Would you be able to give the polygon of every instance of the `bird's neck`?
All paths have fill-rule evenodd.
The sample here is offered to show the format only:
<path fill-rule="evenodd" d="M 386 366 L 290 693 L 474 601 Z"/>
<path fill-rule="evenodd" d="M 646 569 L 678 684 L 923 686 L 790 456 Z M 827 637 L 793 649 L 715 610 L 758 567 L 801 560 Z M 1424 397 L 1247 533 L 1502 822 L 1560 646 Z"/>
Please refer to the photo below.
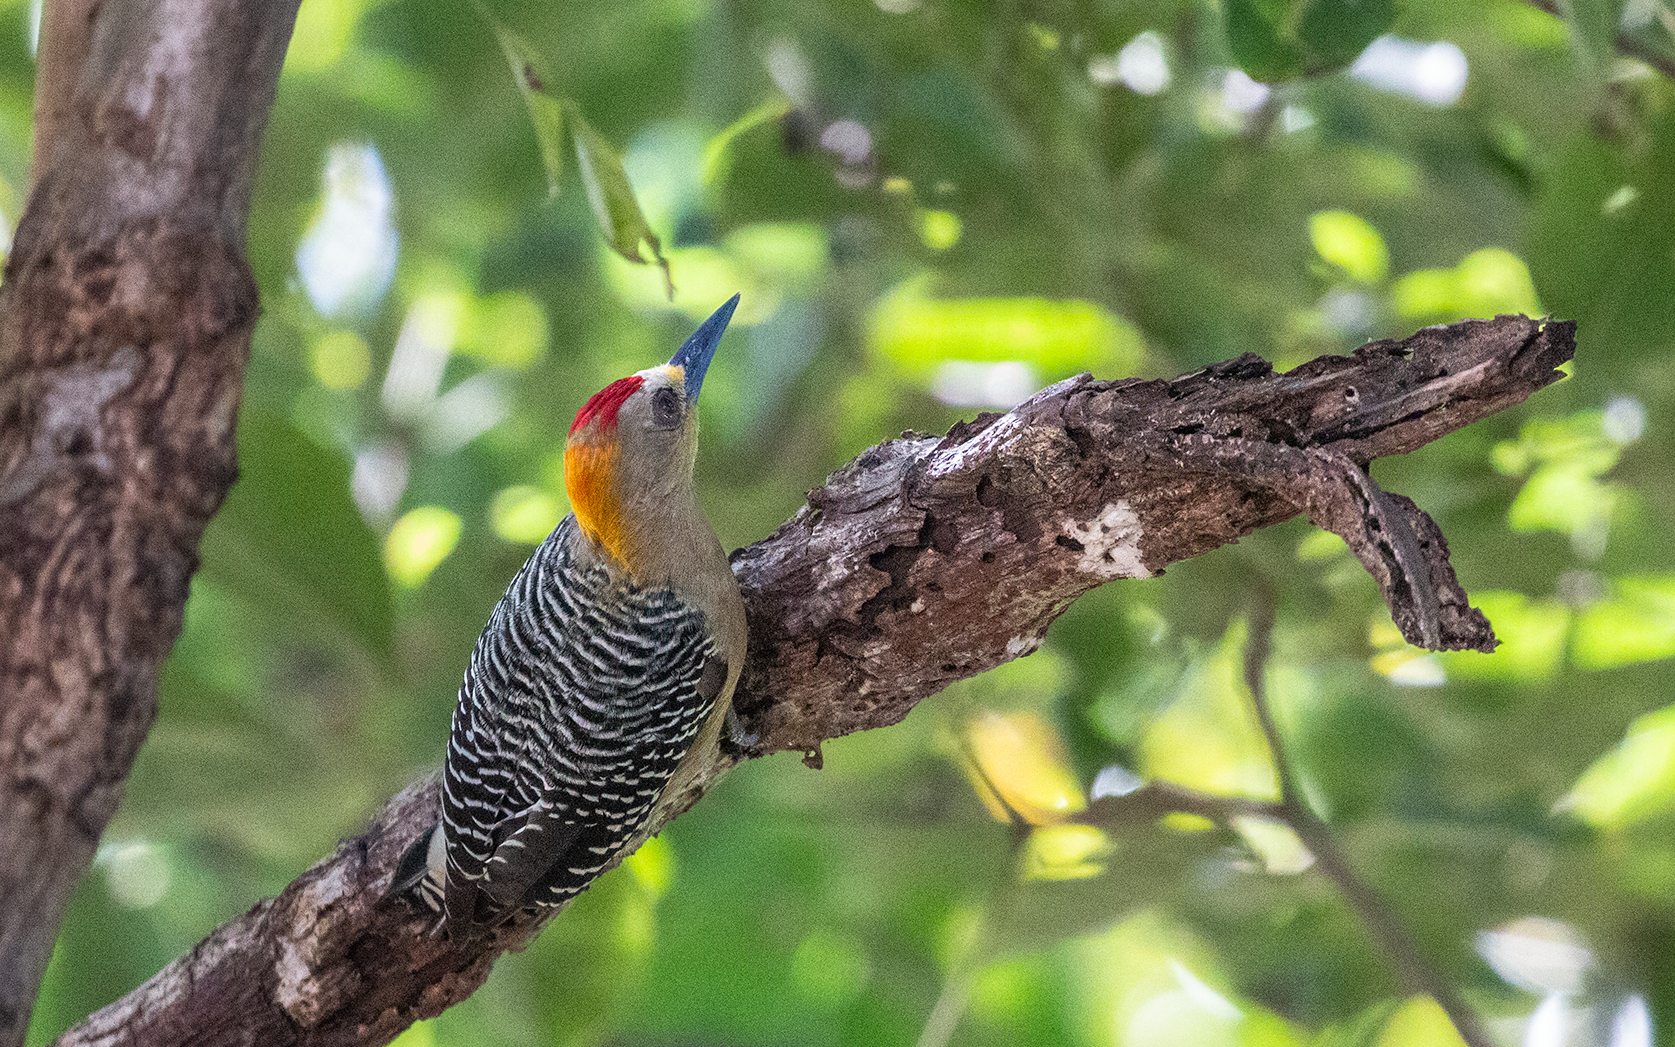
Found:
<path fill-rule="evenodd" d="M 613 442 L 572 442 L 565 452 L 565 482 L 572 508 L 586 543 L 618 569 L 626 570 L 636 584 L 652 585 L 679 574 L 696 551 L 716 541 L 697 503 L 694 485 L 689 475 L 673 477 L 654 484 L 633 483 L 618 467 L 618 449 Z"/>

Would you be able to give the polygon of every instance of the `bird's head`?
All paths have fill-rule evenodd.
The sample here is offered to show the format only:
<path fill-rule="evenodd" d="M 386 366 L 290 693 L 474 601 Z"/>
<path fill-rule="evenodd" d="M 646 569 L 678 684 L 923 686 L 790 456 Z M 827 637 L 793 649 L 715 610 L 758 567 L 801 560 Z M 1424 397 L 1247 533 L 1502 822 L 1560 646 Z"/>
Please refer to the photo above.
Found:
<path fill-rule="evenodd" d="M 592 396 L 575 416 L 565 451 L 565 483 L 571 506 L 583 533 L 621 562 L 632 567 L 632 539 L 643 524 L 662 514 L 691 506 L 697 434 L 697 400 L 707 368 L 740 298 L 736 294 L 699 327 L 669 362 L 614 381 Z"/>

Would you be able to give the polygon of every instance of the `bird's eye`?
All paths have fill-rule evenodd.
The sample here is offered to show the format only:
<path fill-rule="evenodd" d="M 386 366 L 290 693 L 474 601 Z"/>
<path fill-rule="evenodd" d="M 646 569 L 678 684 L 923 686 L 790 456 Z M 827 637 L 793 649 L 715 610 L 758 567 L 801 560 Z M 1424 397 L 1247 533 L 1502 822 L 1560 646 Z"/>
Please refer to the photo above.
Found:
<path fill-rule="evenodd" d="M 679 424 L 681 413 L 680 398 L 673 388 L 664 387 L 654 393 L 652 401 L 652 416 L 654 425 L 660 428 L 673 428 Z"/>

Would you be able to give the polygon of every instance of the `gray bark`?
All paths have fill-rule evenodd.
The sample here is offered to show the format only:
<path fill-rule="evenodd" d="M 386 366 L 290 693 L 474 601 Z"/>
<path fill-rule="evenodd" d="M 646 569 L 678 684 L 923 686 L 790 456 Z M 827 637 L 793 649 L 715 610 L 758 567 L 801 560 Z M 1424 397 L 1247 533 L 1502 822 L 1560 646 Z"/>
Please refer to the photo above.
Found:
<path fill-rule="evenodd" d="M 808 505 L 770 537 L 733 555 L 752 625 L 751 650 L 737 704 L 764 752 L 803 750 L 814 763 L 823 739 L 894 723 L 941 686 L 1034 650 L 1050 622 L 1081 593 L 1115 578 L 1141 577 L 1301 513 L 1343 536 L 1378 583 L 1406 637 L 1429 648 L 1493 649 L 1493 633 L 1457 583 L 1435 523 L 1411 502 L 1374 485 L 1364 468 L 1373 458 L 1403 453 L 1517 402 L 1560 377 L 1556 368 L 1574 353 L 1574 324 L 1503 317 L 1423 330 L 1405 341 L 1371 343 L 1351 357 L 1324 357 L 1282 376 L 1251 355 L 1172 381 L 1104 382 L 1084 375 L 1050 388 L 1009 414 L 960 424 L 943 437 L 904 436 L 869 450 L 810 494 Z M 540 926 L 514 923 L 486 940 L 455 944 L 430 935 L 434 916 L 385 895 L 401 851 L 439 817 L 435 777 L 416 782 L 375 815 L 369 829 L 128 995 L 63 1035 L 60 1045 L 380 1044 L 470 995 L 501 952 L 525 944 Z M 659 825 L 695 802 L 736 760 L 716 752 L 691 787 L 658 813 Z"/>
<path fill-rule="evenodd" d="M 159 666 L 177 636 L 201 532 L 237 475 L 232 432 L 258 299 L 244 256 L 244 229 L 257 151 L 298 0 L 65 0 L 48 6 L 40 54 L 35 182 L 0 288 L 0 841 L 0 1047 L 19 1044 L 66 905 L 121 794 L 132 761 L 153 719 Z"/>

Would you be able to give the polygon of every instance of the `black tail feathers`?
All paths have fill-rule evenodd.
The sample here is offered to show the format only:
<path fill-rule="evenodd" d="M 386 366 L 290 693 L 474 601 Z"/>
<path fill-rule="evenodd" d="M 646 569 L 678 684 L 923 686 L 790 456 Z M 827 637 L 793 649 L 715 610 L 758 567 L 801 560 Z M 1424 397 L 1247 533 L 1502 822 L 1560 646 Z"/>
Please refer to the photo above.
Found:
<path fill-rule="evenodd" d="M 440 887 L 429 880 L 430 867 L 429 859 L 434 837 L 440 830 L 440 824 L 417 837 L 406 849 L 398 862 L 392 884 L 384 898 L 385 902 L 404 897 L 421 903 L 433 911 L 441 911 L 441 898 Z"/>

